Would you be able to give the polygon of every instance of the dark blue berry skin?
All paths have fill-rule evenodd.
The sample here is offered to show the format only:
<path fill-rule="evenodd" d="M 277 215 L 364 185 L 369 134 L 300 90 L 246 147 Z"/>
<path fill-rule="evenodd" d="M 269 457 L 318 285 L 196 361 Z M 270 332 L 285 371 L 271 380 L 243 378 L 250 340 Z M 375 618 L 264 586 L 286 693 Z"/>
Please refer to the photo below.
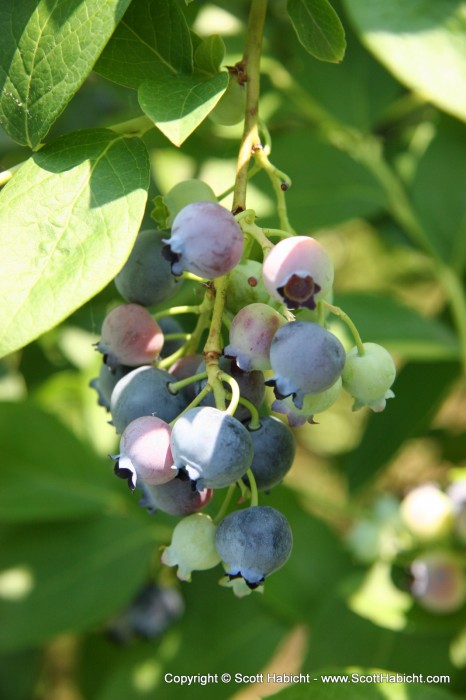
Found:
<path fill-rule="evenodd" d="M 295 321 L 283 325 L 278 329 L 273 338 L 270 350 L 270 360 L 275 376 L 272 380 L 268 380 L 265 384 L 274 386 L 276 398 L 281 399 L 292 394 L 295 405 L 302 409 L 303 396 L 308 393 L 319 393 L 327 389 L 335 383 L 342 372 L 347 357 L 343 346 L 336 336 L 316 323 L 300 321 Z"/>
<path fill-rule="evenodd" d="M 99 376 L 91 380 L 89 384 L 98 393 L 98 405 L 105 407 L 108 412 L 110 408 L 111 395 L 114 388 L 120 379 L 135 368 L 122 365 L 118 365 L 116 368 L 112 369 L 107 365 L 103 363 L 99 372 Z"/>
<path fill-rule="evenodd" d="M 164 336 L 170 334 L 181 333 L 185 332 L 180 323 L 174 318 L 167 316 L 158 320 L 158 323 L 163 332 Z M 184 339 L 176 339 L 174 340 L 169 340 L 164 342 L 164 345 L 160 354 L 161 358 L 164 358 L 169 356 L 178 350 L 184 343 Z"/>
<path fill-rule="evenodd" d="M 186 472 L 198 491 L 207 488 L 223 488 L 235 482 L 243 476 L 252 463 L 253 453 L 252 441 L 246 428 L 235 418 L 220 410 L 210 407 L 198 407 L 189 410 L 176 421 L 173 427 L 171 438 L 171 446 L 175 467 Z"/>
<path fill-rule="evenodd" d="M 153 230 L 143 230 L 138 234 L 133 248 L 127 261 L 122 269 L 115 278 L 115 284 L 122 297 L 129 302 L 134 302 L 144 306 L 151 306 L 161 303 L 172 295 L 176 289 L 177 281 L 171 273 L 170 264 L 162 257 L 162 249 L 164 245 L 161 238 L 166 234 Z"/>
<path fill-rule="evenodd" d="M 241 510 L 234 511 L 224 518 L 218 526 L 215 537 L 215 546 L 225 565 L 227 575 L 233 578 L 242 576 L 249 587 L 254 588 L 261 584 L 266 576 L 280 568 L 288 559 L 291 553 L 293 540 L 290 526 L 285 516 L 275 509 L 267 506 L 254 506 Z"/>
<path fill-rule="evenodd" d="M 248 431 L 254 446 L 254 455 L 251 469 L 255 478 L 258 491 L 268 491 L 281 482 L 285 475 L 290 469 L 293 463 L 296 449 L 295 439 L 290 429 L 279 419 L 270 416 L 260 418 L 260 428 Z M 246 475 L 243 479 L 248 485 L 248 479 Z"/>
<path fill-rule="evenodd" d="M 149 513 L 152 514 L 159 510 L 165 513 L 176 516 L 184 516 L 192 514 L 204 508 L 210 500 L 213 494 L 212 489 L 204 489 L 201 493 L 193 489 L 191 480 L 181 472 L 173 480 L 165 484 L 154 486 L 143 484 L 143 495 L 139 503 L 140 506 L 146 507 Z"/>
<path fill-rule="evenodd" d="M 187 401 L 181 392 L 172 395 L 167 386 L 177 380 L 165 371 L 148 366 L 144 366 L 131 371 L 116 384 L 111 396 L 110 409 L 113 423 L 117 432 L 121 434 L 129 423 L 139 417 L 153 415 L 169 423 L 186 407 Z"/>

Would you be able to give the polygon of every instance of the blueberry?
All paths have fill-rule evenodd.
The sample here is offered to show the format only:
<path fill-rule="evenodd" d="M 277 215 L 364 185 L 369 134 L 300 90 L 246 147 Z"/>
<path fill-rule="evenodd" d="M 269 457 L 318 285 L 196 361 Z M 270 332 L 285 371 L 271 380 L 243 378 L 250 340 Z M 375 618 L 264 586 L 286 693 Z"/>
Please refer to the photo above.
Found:
<path fill-rule="evenodd" d="M 105 407 L 109 412 L 112 391 L 120 379 L 134 369 L 134 368 L 123 365 L 118 365 L 116 368 L 112 369 L 107 365 L 103 363 L 99 372 L 99 376 L 91 380 L 88 384 L 98 393 L 98 405 Z"/>
<path fill-rule="evenodd" d="M 159 418 L 152 416 L 143 416 L 129 423 L 123 432 L 120 441 L 120 452 L 116 459 L 115 474 L 119 477 L 127 480 L 131 490 L 140 485 L 140 482 L 152 485 L 160 485 L 173 480 L 177 473 L 172 469 L 173 461 L 170 446 L 170 439 L 171 429 L 169 425 Z"/>
<path fill-rule="evenodd" d="M 390 388 L 396 377 L 396 368 L 394 362 L 389 352 L 383 347 L 374 343 L 363 343 L 365 354 L 360 355 L 356 346 L 348 351 L 342 377 L 344 389 L 354 397 L 355 401 L 353 408 L 355 410 L 365 405 L 369 406 L 373 411 L 378 412 L 384 410 L 387 398 L 392 398 L 394 395 Z"/>
<path fill-rule="evenodd" d="M 285 323 L 285 318 L 268 305 L 261 303 L 254 303 L 246 306 L 239 311 L 233 319 L 229 332 L 229 343 L 224 349 L 224 355 L 234 357 L 239 368 L 248 372 L 252 370 L 267 370 L 271 368 L 269 355 L 272 339 L 279 327 Z"/>
<path fill-rule="evenodd" d="M 111 369 L 121 365 L 125 365 L 135 367 L 152 363 L 159 355 L 164 343 L 164 336 L 158 324 L 143 306 L 131 303 L 121 305 L 115 308 L 105 317 L 102 327 L 100 340 L 97 344 L 97 348 L 104 356 L 104 361 Z"/>
<path fill-rule="evenodd" d="M 210 407 L 198 407 L 189 410 L 177 419 L 172 429 L 171 446 L 175 466 L 186 472 L 198 491 L 207 488 L 222 488 L 231 484 L 243 476 L 252 463 L 253 453 L 252 440 L 246 428 L 235 418 L 220 410 Z"/>
<path fill-rule="evenodd" d="M 275 417 L 260 417 L 260 427 L 249 432 L 253 444 L 254 452 L 253 461 L 251 467 L 258 490 L 268 491 L 281 482 L 285 475 L 291 468 L 295 456 L 296 446 L 294 437 L 289 428 Z M 242 479 L 249 484 L 247 476 Z"/>
<path fill-rule="evenodd" d="M 172 395 L 167 386 L 176 379 L 163 370 L 148 366 L 144 366 L 131 371 L 116 384 L 111 396 L 110 409 L 113 423 L 117 432 L 121 433 L 131 421 L 142 416 L 155 415 L 168 423 L 175 419 L 187 405 L 187 401 L 181 392 Z"/>
<path fill-rule="evenodd" d="M 411 580 L 411 592 L 418 602 L 420 606 L 433 613 L 444 614 L 453 613 L 463 606 L 466 600 L 466 578 L 463 566 L 463 562 L 450 552 L 434 551 L 421 555 L 413 561 L 410 567 Z"/>
<path fill-rule="evenodd" d="M 218 526 L 215 538 L 215 546 L 224 563 L 227 575 L 232 578 L 241 576 L 250 588 L 256 587 L 264 581 L 265 577 L 280 568 L 288 559 L 291 553 L 292 545 L 292 533 L 287 519 L 279 511 L 267 506 L 253 506 L 243 510 L 235 511 L 226 516 Z"/>
<path fill-rule="evenodd" d="M 124 299 L 129 302 L 134 302 L 143 306 L 153 306 L 166 300 L 174 293 L 177 283 L 176 278 L 172 275 L 169 262 L 162 255 L 162 250 L 164 246 L 162 239 L 164 233 L 153 230 L 144 230 L 139 232 L 133 248 L 127 261 L 114 280 L 116 288 Z"/>
<path fill-rule="evenodd" d="M 147 508 L 149 513 L 153 513 L 159 510 L 165 513 L 176 516 L 183 516 L 192 514 L 204 508 L 210 501 L 213 495 L 212 489 L 205 489 L 200 492 L 193 490 L 191 480 L 181 471 L 175 478 L 165 484 L 154 486 L 143 484 L 143 495 L 140 501 L 140 505 Z"/>
<path fill-rule="evenodd" d="M 166 222 L 167 227 L 171 227 L 176 216 L 184 207 L 194 202 L 208 201 L 217 202 L 217 199 L 211 187 L 203 181 L 198 179 L 188 179 L 175 184 L 162 199 L 169 213 Z"/>
<path fill-rule="evenodd" d="M 270 351 L 270 359 L 275 378 L 265 383 L 275 387 L 275 393 L 277 398 L 281 399 L 293 394 L 294 402 L 298 408 L 302 408 L 304 395 L 308 393 L 320 393 L 331 387 L 337 380 L 343 370 L 346 356 L 343 346 L 336 336 L 316 323 L 296 321 L 285 324 L 278 329 L 273 338 Z"/>
<path fill-rule="evenodd" d="M 325 299 L 331 291 L 334 276 L 333 265 L 329 256 L 320 243 L 311 237 L 303 236 L 296 236 L 283 239 L 277 243 L 267 256 L 263 264 L 262 273 L 264 284 L 270 295 L 284 303 L 290 308 L 306 307 L 313 310 L 320 299 Z"/>
<path fill-rule="evenodd" d="M 177 575 L 180 580 L 191 581 L 191 574 L 193 570 L 205 570 L 215 567 L 220 561 L 220 557 L 216 550 L 214 542 L 216 528 L 209 516 L 201 513 L 197 513 L 188 516 L 179 521 L 173 532 L 171 545 L 164 550 L 162 557 L 162 563 L 171 566 L 178 566 Z"/>
<path fill-rule="evenodd" d="M 288 423 L 290 427 L 299 427 L 303 425 L 307 422 L 314 423 L 314 416 L 325 411 L 333 405 L 341 393 L 342 387 L 342 380 L 340 376 L 335 383 L 329 388 L 322 392 L 313 394 L 307 394 L 303 395 L 302 408 L 297 408 L 291 397 L 279 400 L 275 400 L 272 404 L 272 411 L 286 415 L 288 419 Z"/>
<path fill-rule="evenodd" d="M 215 202 L 203 201 L 190 204 L 183 208 L 174 219 L 170 239 L 164 240 L 167 245 L 164 253 L 170 261 L 173 274 L 180 275 L 184 271 L 189 271 L 201 277 L 211 279 L 224 275 L 234 268 L 241 258 L 243 251 L 243 235 L 238 223 L 229 211 Z"/>

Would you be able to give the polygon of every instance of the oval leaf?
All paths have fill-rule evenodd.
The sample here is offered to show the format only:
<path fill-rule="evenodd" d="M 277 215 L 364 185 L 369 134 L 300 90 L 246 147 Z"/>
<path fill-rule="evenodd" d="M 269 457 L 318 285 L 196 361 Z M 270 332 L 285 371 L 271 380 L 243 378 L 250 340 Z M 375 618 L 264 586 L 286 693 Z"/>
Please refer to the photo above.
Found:
<path fill-rule="evenodd" d="M 169 140 L 176 146 L 180 146 L 205 118 L 215 106 L 226 89 L 228 84 L 228 75 L 225 71 L 207 79 L 194 75 L 160 75 L 157 79 L 145 82 L 139 87 L 138 96 L 139 102 L 142 109 Z"/>
<path fill-rule="evenodd" d="M 341 62 L 344 56 L 346 45 L 344 29 L 336 12 L 327 0 L 288 0 L 287 11 L 300 42 L 309 54 L 320 60 L 335 63 Z"/>
<path fill-rule="evenodd" d="M 190 32 L 182 12 L 175 0 L 134 0 L 123 18 L 96 65 L 95 70 L 108 79 L 125 86 L 136 88 L 144 81 L 162 73 L 174 74 L 178 72 L 192 73 L 193 59 L 193 50 Z"/>
<path fill-rule="evenodd" d="M 42 141 L 55 120 L 84 81 L 131 0 L 88 0 L 78 3 L 74 0 L 66 0 L 51 3 L 46 0 L 31 2 L 18 2 L 14 0 L 3 0 L 0 4 L 0 25 L 3 29 L 0 45 L 0 122 L 9 135 L 18 143 L 35 148 Z"/>
<path fill-rule="evenodd" d="M 82 630 L 107 618 L 110 614 L 119 609 L 142 584 L 146 576 L 154 541 L 151 529 L 136 519 L 125 517 L 105 517 L 78 523 L 40 524 L 32 528 L 26 525 L 4 528 L 0 542 L 0 615 L 2 622 L 0 629 L 0 651 L 11 651 L 30 648 L 59 633 L 72 630 Z"/>
<path fill-rule="evenodd" d="M 403 83 L 437 106 L 466 121 L 466 19 L 464 0 L 453 0 L 426 3 L 422 0 L 390 0 L 374 0 L 370 2 L 358 0 L 343 0 L 363 41 L 376 57 Z"/>
<path fill-rule="evenodd" d="M 114 483 L 111 460 L 107 464 L 71 433 L 61 422 L 32 403 L 0 403 L 0 423 L 2 427 L 2 454 L 8 468 L 4 471 L 0 493 L 0 522 L 13 522 L 80 518 L 114 508 L 122 501 Z M 27 426 L 28 439 L 24 440 L 24 426 Z"/>
<path fill-rule="evenodd" d="M 114 278 L 129 255 L 144 212 L 149 181 L 149 167 L 147 151 L 139 139 L 122 137 L 109 130 L 100 129 L 72 133 L 60 138 L 36 154 L 24 164 L 0 194 L 0 258 L 2 265 L 0 280 L 0 315 L 2 322 L 0 333 L 0 357 L 18 349 L 58 323 L 92 297 Z"/>

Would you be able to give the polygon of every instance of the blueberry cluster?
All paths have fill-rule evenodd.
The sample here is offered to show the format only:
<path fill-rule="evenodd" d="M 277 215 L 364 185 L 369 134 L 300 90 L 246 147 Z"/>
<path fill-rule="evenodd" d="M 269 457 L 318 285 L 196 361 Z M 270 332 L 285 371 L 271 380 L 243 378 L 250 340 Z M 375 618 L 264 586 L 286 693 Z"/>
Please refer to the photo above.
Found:
<path fill-rule="evenodd" d="M 190 581 L 192 571 L 208 569 L 222 562 L 227 576 L 221 581 L 240 596 L 262 587 L 265 578 L 286 563 L 292 548 L 292 533 L 286 517 L 273 507 L 258 505 L 258 492 L 268 492 L 281 482 L 293 464 L 296 446 L 291 427 L 314 422 L 314 416 L 332 406 L 343 387 L 353 395 L 356 409 L 363 405 L 382 411 L 396 374 L 393 360 L 385 349 L 372 343 L 363 344 L 354 328 L 356 346 L 348 350 L 326 324 L 327 313 L 341 311 L 331 304 L 333 267 L 325 248 L 312 237 L 286 235 L 274 246 L 259 227 L 250 224 L 250 211 L 235 216 L 219 204 L 209 186 L 196 179 L 177 184 L 164 198 L 157 198 L 153 216 L 163 230 L 141 230 L 128 260 L 114 282 L 124 301 L 105 316 L 97 349 L 104 356 L 101 371 L 91 383 L 120 437 L 119 453 L 113 456 L 116 475 L 127 481 L 130 490 L 142 489 L 141 504 L 151 513 L 161 511 L 181 518 L 174 528 L 172 542 L 163 552 L 162 563 L 177 567 L 178 578 Z M 197 306 L 174 306 L 161 312 L 153 308 L 169 299 L 185 278 L 206 291 L 203 302 Z M 216 491 L 224 489 L 226 498 L 215 518 L 204 512 Z M 260 233 L 259 243 L 265 241 L 262 263 L 249 257 L 256 228 Z M 174 318 L 179 313 L 195 314 L 198 322 L 190 334 Z M 250 505 L 231 510 L 232 495 L 238 488 L 241 504 L 250 499 Z M 287 415 L 288 424 L 273 415 L 271 411 Z M 272 387 L 276 400 L 269 402 L 267 388 Z M 229 333 L 225 344 L 222 333 Z"/>
<path fill-rule="evenodd" d="M 357 559 L 369 564 L 382 560 L 390 563 L 392 578 L 397 587 L 410 594 L 417 605 L 430 613 L 449 614 L 456 612 L 466 604 L 466 569 L 464 557 L 464 546 L 466 542 L 466 475 L 455 479 L 444 490 L 437 483 L 423 483 L 409 490 L 401 500 L 387 495 L 377 501 L 370 516 L 356 523 L 349 533 L 348 542 Z"/>

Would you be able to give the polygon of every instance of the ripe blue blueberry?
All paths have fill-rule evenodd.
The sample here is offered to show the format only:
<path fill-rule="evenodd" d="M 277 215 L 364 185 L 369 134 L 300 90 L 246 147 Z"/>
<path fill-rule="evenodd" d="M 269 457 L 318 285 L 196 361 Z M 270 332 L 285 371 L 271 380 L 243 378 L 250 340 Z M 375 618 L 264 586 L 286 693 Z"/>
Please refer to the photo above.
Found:
<path fill-rule="evenodd" d="M 241 510 L 235 511 L 226 516 L 218 526 L 215 536 L 215 546 L 224 564 L 227 575 L 231 578 L 242 577 L 250 588 L 255 588 L 263 582 L 266 576 L 280 568 L 289 558 L 292 548 L 292 533 L 288 522 L 284 515 L 275 509 L 267 506 L 254 506 Z"/>
<path fill-rule="evenodd" d="M 243 476 L 252 463 L 253 453 L 252 440 L 246 428 L 235 418 L 220 410 L 210 407 L 198 407 L 189 410 L 177 419 L 172 429 L 171 446 L 175 467 L 186 472 L 199 492 L 206 488 L 222 488 L 228 486 Z"/>
<path fill-rule="evenodd" d="M 293 394 L 294 403 L 298 408 L 302 408 L 305 394 L 322 392 L 329 388 L 336 382 L 344 367 L 346 355 L 343 346 L 336 336 L 316 323 L 300 321 L 294 321 L 281 326 L 275 334 L 272 341 L 270 351 L 270 360 L 275 376 L 272 380 L 267 380 L 267 384 L 275 387 L 275 396 L 280 399 Z"/>
<path fill-rule="evenodd" d="M 114 280 L 116 288 L 124 299 L 128 302 L 134 302 L 143 306 L 154 306 L 164 301 L 174 293 L 177 283 L 176 278 L 172 275 L 169 262 L 163 258 L 162 251 L 164 244 L 162 240 L 164 233 L 153 230 L 144 230 L 139 232 L 129 257 L 125 264 Z"/>
<path fill-rule="evenodd" d="M 275 417 L 268 416 L 260 418 L 260 428 L 248 431 L 252 440 L 254 451 L 253 461 L 251 467 L 258 490 L 267 491 L 280 483 L 293 464 L 296 448 L 296 444 L 293 434 L 287 426 Z M 246 483 L 250 483 L 246 475 L 243 479 Z"/>
<path fill-rule="evenodd" d="M 121 433 L 131 421 L 142 416 L 155 415 L 168 423 L 175 419 L 187 405 L 187 401 L 181 392 L 172 394 L 167 386 L 177 380 L 166 371 L 148 366 L 144 366 L 131 371 L 116 384 L 111 396 L 110 409 L 112 420 L 117 433 Z"/>

